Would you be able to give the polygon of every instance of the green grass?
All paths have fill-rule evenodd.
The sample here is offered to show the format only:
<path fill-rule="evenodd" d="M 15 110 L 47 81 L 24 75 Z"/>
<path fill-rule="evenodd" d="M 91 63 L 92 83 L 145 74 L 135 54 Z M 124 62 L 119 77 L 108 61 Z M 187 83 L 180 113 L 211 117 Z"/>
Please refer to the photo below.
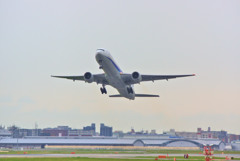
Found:
<path fill-rule="evenodd" d="M 0 158 L 0 161 L 141 161 L 139 160 L 144 161 L 156 160 L 154 159 L 158 157 L 157 153 L 156 156 L 140 156 L 125 158 L 118 158 L 120 159 L 114 158 L 94 158 L 78 157 L 74 157 L 56 158 Z M 184 159 L 183 156 L 169 156 L 169 158 L 163 159 L 157 159 L 160 161 L 173 161 L 175 157 L 177 161 L 205 161 L 205 157 L 203 156 L 193 156 L 189 155 L 189 159 Z M 225 161 L 225 158 L 223 157 L 214 157 L 214 159 Z M 51 151 L 47 151 L 48 152 L 52 154 L 54 153 Z M 181 151 L 186 153 L 188 152 L 186 151 Z M 110 150 L 107 150 L 107 152 L 110 152 Z M 62 151 L 56 151 L 60 153 Z M 35 152 L 37 151 L 33 151 L 31 152 Z M 66 152 L 68 151 L 63 151 Z M 39 152 L 38 154 L 40 154 Z M 55 154 L 57 154 L 56 152 Z M 63 154 L 62 152 L 61 154 Z"/>
<path fill-rule="evenodd" d="M 124 150 L 96 150 L 78 149 L 55 149 L 53 150 L 27 150 L 19 151 L 11 150 L 7 152 L 0 152 L 0 156 L 2 154 L 23 154 L 25 151 L 28 154 L 70 154 L 71 152 L 75 152 L 77 154 L 113 154 L 117 153 L 122 154 L 142 154 L 145 152 L 143 151 L 136 151 L 128 150 L 130 151 Z"/>
<path fill-rule="evenodd" d="M 1 161 L 127 161 L 125 160 L 132 161 L 139 161 L 139 159 L 121 159 L 105 158 L 85 158 L 75 157 L 77 158 L 73 157 L 75 158 L 0 158 Z M 141 161 L 149 161 L 154 159 L 141 159 Z"/>
<path fill-rule="evenodd" d="M 114 153 L 123 154 L 187 154 L 185 153 L 192 154 L 198 154 L 203 152 L 199 150 L 129 150 L 117 149 L 113 150 L 112 148 L 111 150 L 105 149 L 74 149 L 44 149 L 42 150 L 29 150 L 19 151 L 11 150 L 7 152 L 0 152 L 0 156 L 2 154 L 22 154 L 25 152 L 27 152 L 27 154 L 71 154 L 69 153 L 74 152 L 77 154 L 116 154 Z M 224 151 L 224 154 L 240 154 L 240 151 Z M 214 154 L 220 154 L 223 152 L 221 151 L 214 151 Z"/>
<path fill-rule="evenodd" d="M 155 160 L 155 158 L 149 158 L 133 159 L 135 158 L 131 159 L 123 159 L 107 158 L 83 158 L 77 157 L 75 158 L 1 158 L 0 160 L 3 161 L 141 161 L 139 160 L 144 161 L 148 161 L 152 160 L 151 161 Z M 203 159 L 195 159 L 197 160 L 193 160 L 196 161 L 206 161 Z M 187 159 L 179 159 L 176 161 L 183 161 L 181 160 L 187 161 Z M 161 161 L 165 160 L 163 159 L 161 159 Z M 172 158 L 171 160 L 173 160 Z M 190 161 L 190 159 L 188 160 Z"/>
<path fill-rule="evenodd" d="M 186 159 L 182 156 L 169 156 L 169 157 L 165 159 L 160 159 L 163 160 L 174 160 L 175 157 L 177 161 L 180 160 L 186 160 L 184 161 L 193 160 L 191 159 L 196 160 L 204 160 L 205 157 L 203 156 L 190 156 L 188 157 L 190 158 Z M 154 156 L 137 156 L 134 158 L 156 158 L 157 156 L 158 155 Z M 214 159 L 225 159 L 225 157 L 214 157 Z"/>
<path fill-rule="evenodd" d="M 139 156 L 139 157 L 128 159 L 109 158 L 85 158 L 81 157 L 63 158 L 1 158 L 0 160 L 3 161 L 141 161 L 150 161 L 156 160 L 154 159 L 158 157 L 145 157 Z M 189 159 L 185 159 L 182 157 L 175 157 L 177 161 L 205 161 L 204 157 L 190 157 Z M 157 159 L 160 161 L 173 161 L 174 159 L 174 157 L 170 157 L 166 159 Z M 225 160 L 225 158 L 224 158 L 216 158 L 214 159 Z"/>

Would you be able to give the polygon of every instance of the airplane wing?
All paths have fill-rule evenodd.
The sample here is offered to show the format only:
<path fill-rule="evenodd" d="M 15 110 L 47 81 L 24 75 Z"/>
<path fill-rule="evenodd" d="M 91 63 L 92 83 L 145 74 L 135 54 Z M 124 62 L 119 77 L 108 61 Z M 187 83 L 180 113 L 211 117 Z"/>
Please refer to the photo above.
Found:
<path fill-rule="evenodd" d="M 195 74 L 190 74 L 192 75 L 141 75 L 142 77 L 142 81 L 150 81 L 161 80 L 165 79 L 165 80 L 177 78 L 184 77 L 195 76 Z"/>
<path fill-rule="evenodd" d="M 55 76 L 51 75 L 51 77 L 62 78 L 70 79 L 74 81 L 76 80 L 80 80 L 84 81 L 84 76 Z"/>
<path fill-rule="evenodd" d="M 93 82 L 97 82 L 95 83 L 100 84 L 109 85 L 108 81 L 106 79 L 105 74 L 93 74 Z M 55 76 L 51 75 L 51 77 L 61 78 L 70 79 L 74 81 L 77 80 L 81 81 L 85 81 L 83 74 L 82 76 Z"/>
<path fill-rule="evenodd" d="M 188 75 L 141 75 L 142 79 L 141 78 L 141 82 L 144 81 L 151 81 L 160 80 L 164 80 L 165 78 L 165 80 L 177 78 L 184 77 L 195 76 L 195 74 L 190 74 Z M 121 76 L 125 83 L 130 85 L 131 84 L 135 84 L 137 83 L 132 80 L 132 75 L 130 74 L 122 74 Z"/>
<path fill-rule="evenodd" d="M 135 97 L 159 97 L 159 95 L 145 94 L 135 94 Z M 109 97 L 124 97 L 121 95 L 109 95 Z"/>

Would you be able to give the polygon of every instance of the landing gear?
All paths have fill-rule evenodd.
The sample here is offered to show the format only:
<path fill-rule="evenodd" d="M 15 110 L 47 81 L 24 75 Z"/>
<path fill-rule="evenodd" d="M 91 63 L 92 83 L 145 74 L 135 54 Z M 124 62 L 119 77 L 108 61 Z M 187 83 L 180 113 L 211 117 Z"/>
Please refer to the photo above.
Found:
<path fill-rule="evenodd" d="M 105 87 L 101 87 L 100 90 L 102 94 L 107 94 L 106 88 Z"/>
<path fill-rule="evenodd" d="M 99 69 L 103 69 L 102 63 L 103 61 L 102 60 L 98 60 L 99 66 L 100 64 Z"/>
<path fill-rule="evenodd" d="M 133 94 L 133 90 L 132 87 L 127 87 L 128 94 Z"/>

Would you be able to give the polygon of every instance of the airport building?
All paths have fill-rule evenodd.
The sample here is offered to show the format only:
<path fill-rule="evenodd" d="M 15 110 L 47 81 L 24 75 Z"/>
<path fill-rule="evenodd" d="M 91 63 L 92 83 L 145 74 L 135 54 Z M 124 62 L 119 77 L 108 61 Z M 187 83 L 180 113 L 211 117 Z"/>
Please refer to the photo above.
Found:
<path fill-rule="evenodd" d="M 207 131 L 204 131 L 199 127 L 196 132 L 177 132 L 173 129 L 162 134 L 157 134 L 155 129 L 150 132 L 142 130 L 137 132 L 132 128 L 130 132 L 125 133 L 122 131 L 118 131 L 112 132 L 113 128 L 100 123 L 100 134 L 96 132 L 96 127 L 93 122 L 90 126 L 86 126 L 81 129 L 73 129 L 67 126 L 60 126 L 53 128 L 37 129 L 37 127 L 34 129 L 22 129 L 15 126 L 14 125 L 5 129 L 5 127 L 0 126 L 0 147 L 5 147 L 14 148 L 20 146 L 26 148 L 43 148 L 47 146 L 91 146 L 97 146 L 106 147 L 111 146 L 115 147 L 120 146 L 126 147 L 129 146 L 133 148 L 136 147 L 166 147 L 166 148 L 170 147 L 197 148 L 201 148 L 206 145 L 212 146 L 216 149 L 222 150 L 226 148 L 227 149 L 240 150 L 240 135 L 230 134 L 225 131 L 211 131 L 210 126 Z M 229 143 L 225 148 L 225 144 L 231 142 L 231 147 Z"/>
<path fill-rule="evenodd" d="M 236 141 L 232 141 L 231 144 L 232 150 L 235 150 L 240 151 L 240 140 L 234 140 Z"/>
<path fill-rule="evenodd" d="M 224 150 L 225 146 L 225 145 L 222 141 L 218 140 L 209 139 L 201 140 L 179 139 L 136 139 L 132 138 L 126 139 L 122 138 L 102 137 L 88 137 L 76 138 L 68 139 L 64 137 L 47 137 L 45 138 L 6 138 L 0 139 L 0 147 L 11 148 L 15 148 L 17 147 L 33 149 L 36 148 L 45 148 L 51 146 L 53 147 L 56 146 L 64 148 L 64 146 L 93 146 L 97 147 L 96 146 L 104 148 L 111 147 L 130 147 L 135 148 L 133 147 L 138 147 L 146 148 L 151 147 L 155 148 L 160 147 L 177 148 L 178 147 L 182 148 L 195 149 L 200 149 L 207 145 L 213 146 L 212 147 L 216 150 Z"/>

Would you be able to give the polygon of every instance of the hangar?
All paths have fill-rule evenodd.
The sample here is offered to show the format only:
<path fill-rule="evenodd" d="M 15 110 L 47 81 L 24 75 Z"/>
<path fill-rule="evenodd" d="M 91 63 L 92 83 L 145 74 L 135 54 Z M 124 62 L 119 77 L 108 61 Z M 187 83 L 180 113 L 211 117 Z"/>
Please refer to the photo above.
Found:
<path fill-rule="evenodd" d="M 233 150 L 238 150 L 239 152 L 240 148 L 240 140 L 234 140 L 236 141 L 232 141 L 231 144 Z"/>
<path fill-rule="evenodd" d="M 103 137 L 101 138 L 97 137 L 85 138 L 78 138 L 74 139 L 64 138 L 58 137 L 60 138 L 19 138 L 21 139 L 15 138 L 6 138 L 0 139 L 0 147 L 7 147 L 12 148 L 17 146 L 22 147 L 39 147 L 43 148 L 47 145 L 58 146 L 116 146 L 122 146 L 143 147 L 195 147 L 202 148 L 207 145 L 212 147 L 216 150 L 224 150 L 225 146 L 225 145 L 222 141 L 218 140 L 209 139 L 201 140 L 179 139 L 138 139 L 130 138 L 132 139 L 120 138 L 108 138 Z"/>

